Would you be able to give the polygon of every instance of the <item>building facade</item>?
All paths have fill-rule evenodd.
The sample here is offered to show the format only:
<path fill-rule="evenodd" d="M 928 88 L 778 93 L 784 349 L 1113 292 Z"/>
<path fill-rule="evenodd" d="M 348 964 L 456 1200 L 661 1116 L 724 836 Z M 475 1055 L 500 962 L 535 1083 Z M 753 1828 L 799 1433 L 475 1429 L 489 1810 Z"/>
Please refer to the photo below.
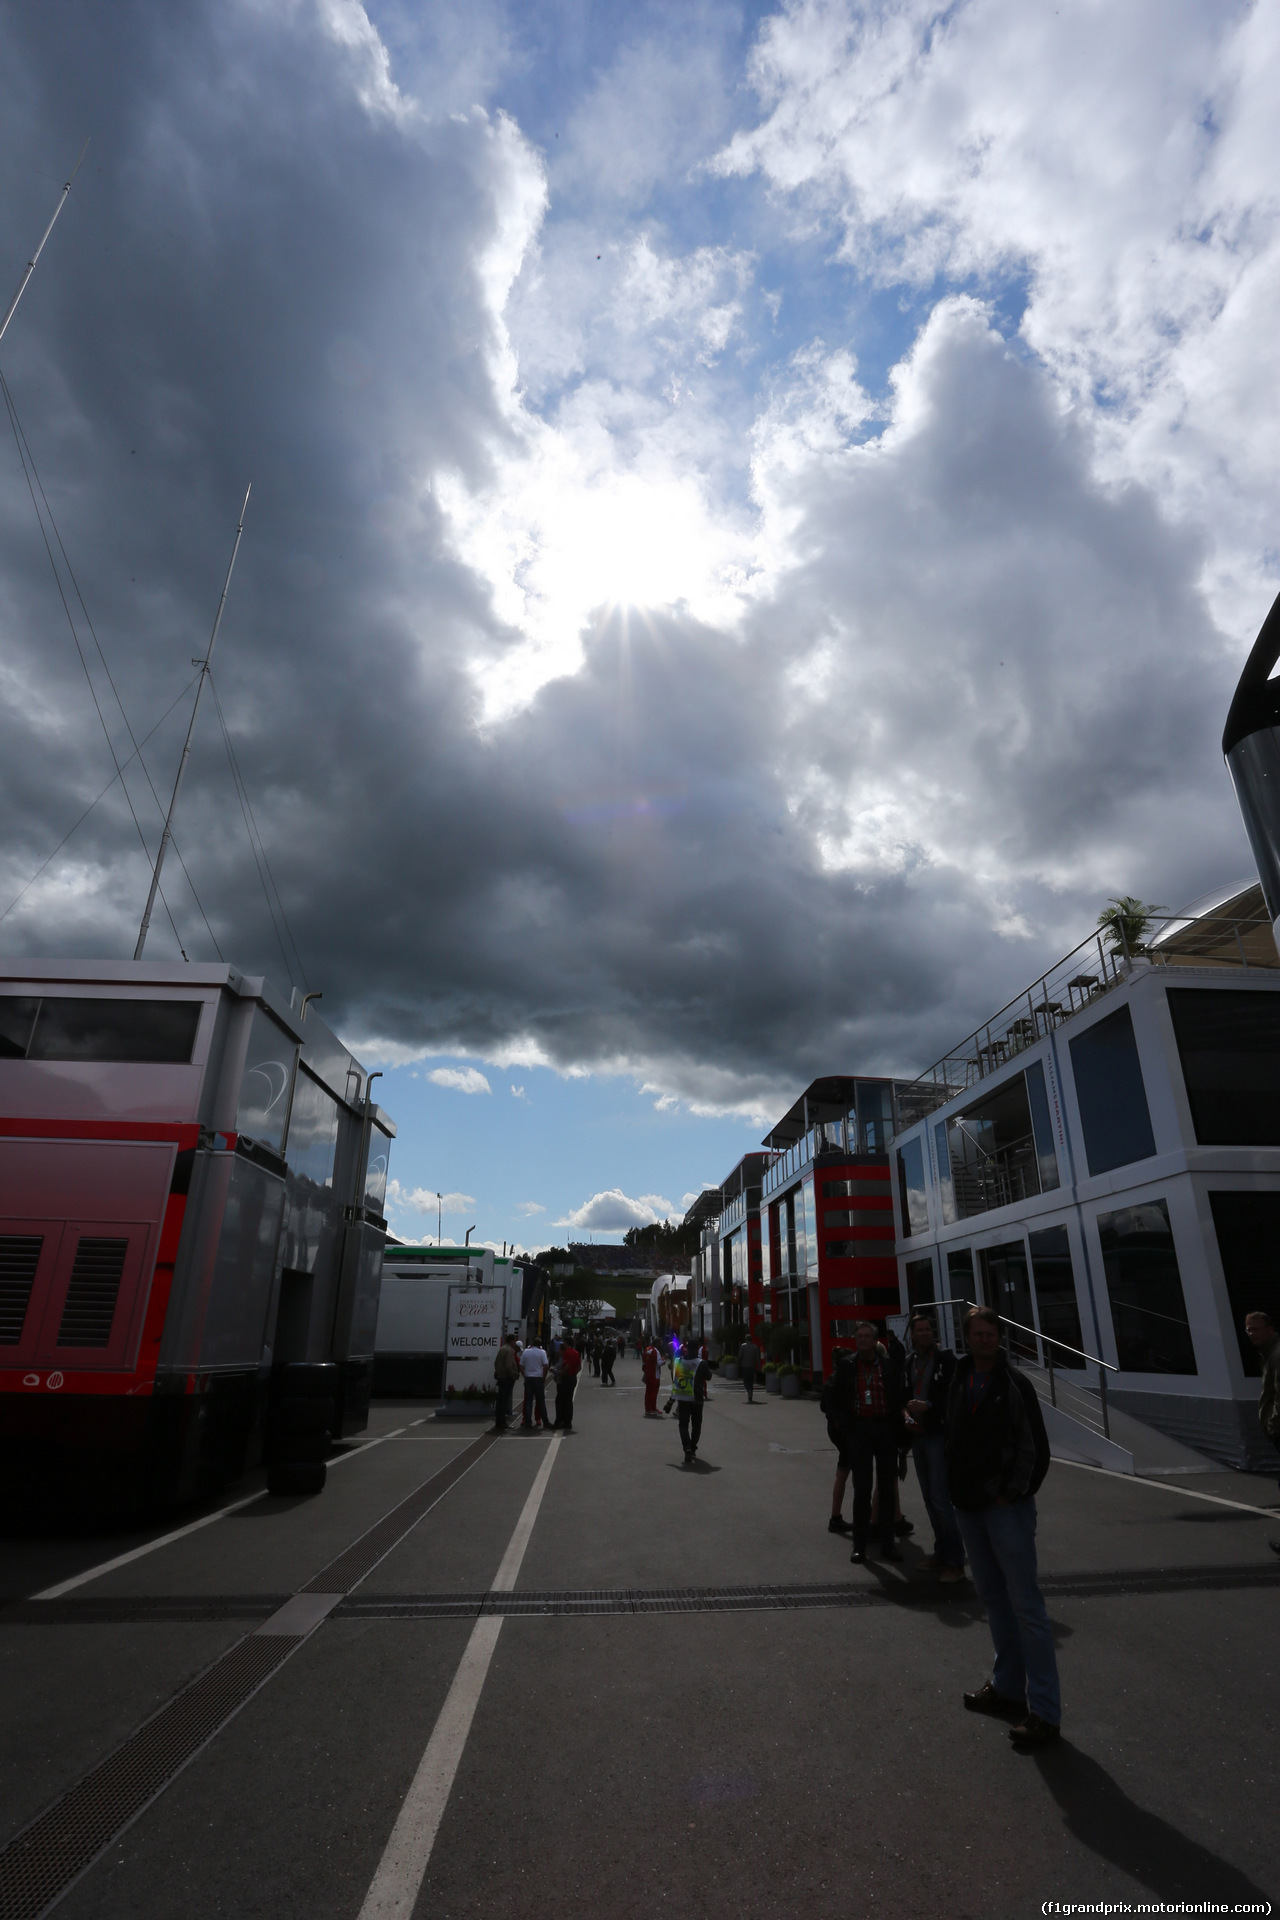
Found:
<path fill-rule="evenodd" d="M 913 1087 L 915 1118 L 892 1142 L 901 1304 L 985 1302 L 1006 1317 L 1014 1355 L 1041 1365 L 1053 1340 L 1056 1366 L 1075 1366 L 1088 1385 L 1099 1369 L 1069 1356 L 1072 1348 L 1109 1362 L 1111 1401 L 1162 1431 L 1234 1466 L 1276 1464 L 1256 1425 L 1257 1362 L 1243 1332 L 1244 1313 L 1261 1306 L 1280 1316 L 1280 975 L 1270 931 L 1256 920 L 1226 936 L 1220 914 L 1182 919 L 1135 956 L 1095 944 L 1072 955 Z M 960 1305 L 941 1313 L 953 1341 Z"/>

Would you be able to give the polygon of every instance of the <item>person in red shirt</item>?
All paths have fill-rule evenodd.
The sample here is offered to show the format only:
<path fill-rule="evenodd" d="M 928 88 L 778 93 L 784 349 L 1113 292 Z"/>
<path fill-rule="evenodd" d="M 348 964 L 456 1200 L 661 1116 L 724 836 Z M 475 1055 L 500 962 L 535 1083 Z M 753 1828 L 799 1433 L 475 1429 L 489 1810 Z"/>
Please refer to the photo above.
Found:
<path fill-rule="evenodd" d="M 577 1382 L 581 1369 L 581 1355 L 574 1345 L 571 1334 L 563 1344 L 559 1358 L 554 1426 L 557 1431 L 573 1432 L 573 1406 Z"/>
<path fill-rule="evenodd" d="M 651 1338 L 642 1349 L 642 1372 L 644 1383 L 644 1417 L 660 1418 L 657 1405 L 661 1368 L 661 1356 Z"/>

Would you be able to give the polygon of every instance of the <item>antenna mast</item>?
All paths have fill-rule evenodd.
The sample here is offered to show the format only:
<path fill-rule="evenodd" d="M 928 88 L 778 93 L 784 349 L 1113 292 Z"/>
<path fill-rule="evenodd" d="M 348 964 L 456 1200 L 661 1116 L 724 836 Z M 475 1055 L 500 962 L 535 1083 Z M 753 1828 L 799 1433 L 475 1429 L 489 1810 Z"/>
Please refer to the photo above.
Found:
<path fill-rule="evenodd" d="M 252 486 L 247 488 L 238 523 L 234 544 L 205 657 L 202 662 L 197 691 L 169 806 L 157 854 L 148 896 L 133 957 L 135 961 L 142 958 L 160 881 L 162 865 L 172 836 L 172 826 L 180 789 L 189 756 L 201 698 L 210 672 L 210 664 L 221 621 L 242 534 L 245 514 Z"/>
<path fill-rule="evenodd" d="M 65 204 L 89 143 L 87 139 L 71 175 L 65 183 L 52 216 L 39 243 L 27 264 L 18 287 L 0 325 L 0 341 L 2 339 L 32 276 L 39 258 Z"/>

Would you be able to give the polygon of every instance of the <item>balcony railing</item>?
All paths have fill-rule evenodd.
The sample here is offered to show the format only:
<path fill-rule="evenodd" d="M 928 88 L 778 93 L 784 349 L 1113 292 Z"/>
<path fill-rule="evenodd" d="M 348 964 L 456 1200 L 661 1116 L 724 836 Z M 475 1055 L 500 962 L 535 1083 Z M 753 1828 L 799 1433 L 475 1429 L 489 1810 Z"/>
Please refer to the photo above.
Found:
<path fill-rule="evenodd" d="M 994 1072 L 1141 969 L 1150 967 L 1277 968 L 1270 928 L 1254 920 L 1205 915 L 1193 921 L 1167 916 L 1152 917 L 1148 927 L 1156 929 L 1139 949 L 1130 953 L 1120 928 L 1118 945 L 1107 945 L 1103 932 L 1093 933 L 916 1080 L 898 1091 L 899 1132 Z"/>

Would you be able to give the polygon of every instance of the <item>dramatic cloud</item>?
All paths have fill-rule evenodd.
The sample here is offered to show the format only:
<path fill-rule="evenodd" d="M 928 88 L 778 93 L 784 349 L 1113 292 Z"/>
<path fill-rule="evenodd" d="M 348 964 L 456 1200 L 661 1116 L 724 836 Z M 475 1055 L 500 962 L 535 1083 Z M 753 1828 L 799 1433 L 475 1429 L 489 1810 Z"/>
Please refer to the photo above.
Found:
<path fill-rule="evenodd" d="M 773 1119 L 813 1072 L 918 1069 L 1081 935 L 1112 892 L 1178 903 L 1251 864 L 1216 744 L 1239 661 L 1277 585 L 1280 216 L 1275 5 L 1203 3 L 1032 13 L 1010 1 L 787 4 L 747 42 L 724 8 L 636 8 L 606 47 L 547 63 L 552 9 L 364 10 L 354 0 L 152 8 L 54 0 L 1 22 L 0 257 L 18 274 L 87 127 L 94 144 L 0 360 L 127 716 L 164 800 L 246 482 L 254 495 L 177 825 L 165 892 L 184 948 L 324 991 L 325 1016 L 387 1063 L 473 1056 L 504 1070 L 626 1070 L 658 1105 Z M 0 914 L 114 773 L 13 447 L 0 465 Z M 0 925 L 5 953 L 131 953 L 148 869 L 117 783 Z M 664 1216 L 665 1200 L 604 1190 L 559 1223 L 607 1233 Z M 69 578 L 62 583 L 119 757 L 133 748 Z M 124 778 L 150 849 L 161 808 L 134 762 Z M 261 836 L 254 854 L 225 757 L 223 718 Z M 423 1068 L 438 1087 L 489 1093 L 478 1067 Z M 162 912 L 148 952 L 178 951 Z"/>
<path fill-rule="evenodd" d="M 558 1227 L 605 1232 L 618 1232 L 667 1220 L 674 1211 L 669 1202 L 659 1195 L 645 1195 L 633 1199 L 617 1188 L 597 1193 L 582 1205 L 554 1223 Z"/>

